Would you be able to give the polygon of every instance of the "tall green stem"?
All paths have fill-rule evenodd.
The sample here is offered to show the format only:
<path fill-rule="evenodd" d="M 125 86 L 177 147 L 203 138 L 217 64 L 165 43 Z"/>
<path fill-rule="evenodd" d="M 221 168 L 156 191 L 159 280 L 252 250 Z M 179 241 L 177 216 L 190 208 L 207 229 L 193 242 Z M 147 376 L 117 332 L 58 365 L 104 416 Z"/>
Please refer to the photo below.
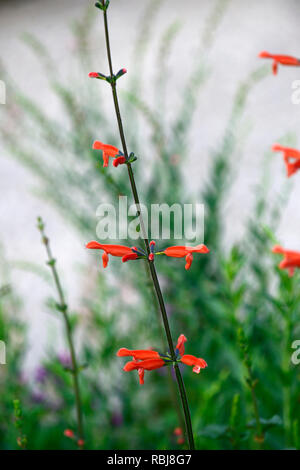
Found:
<path fill-rule="evenodd" d="M 238 330 L 238 338 L 241 350 L 243 355 L 243 359 L 248 375 L 246 378 L 246 382 L 249 388 L 250 388 L 254 414 L 256 425 L 256 433 L 255 440 L 260 448 L 262 448 L 264 441 L 264 435 L 258 407 L 258 403 L 255 388 L 257 384 L 257 380 L 254 378 L 252 370 L 252 361 L 249 353 L 249 349 L 245 334 L 241 325 Z"/>
<path fill-rule="evenodd" d="M 171 332 L 162 293 L 157 275 L 155 266 L 153 261 L 148 260 L 150 272 L 160 309 L 171 357 L 174 362 L 174 367 L 183 409 L 185 420 L 186 430 L 188 438 L 189 446 L 191 450 L 195 449 L 190 412 L 184 384 L 178 364 L 176 363 L 176 359 Z M 107 12 L 105 8 L 103 12 L 107 55 L 111 79 L 111 85 L 114 104 L 117 121 L 124 154 L 126 159 L 128 159 L 128 152 L 125 137 L 117 94 L 116 83 L 113 79 L 113 70 L 109 34 L 107 16 Z M 140 203 L 132 167 L 130 163 L 127 163 L 128 174 L 132 192 L 140 222 L 141 231 L 143 236 L 146 251 L 149 256 L 150 253 L 150 247 L 149 242 L 145 228 L 143 217 L 140 208 Z"/>
<path fill-rule="evenodd" d="M 60 280 L 56 267 L 56 262 L 52 255 L 49 240 L 44 231 L 44 224 L 40 217 L 38 219 L 38 227 L 42 235 L 42 241 L 45 246 L 48 258 L 48 264 L 51 269 L 59 299 L 58 310 L 62 313 L 65 325 L 67 339 L 71 357 L 72 368 L 73 384 L 75 399 L 76 414 L 77 418 L 78 435 L 80 440 L 84 438 L 80 391 L 78 374 L 79 372 L 73 340 L 72 335 L 72 330 L 68 314 L 68 310 Z M 78 446 L 82 448 L 82 445 Z"/>

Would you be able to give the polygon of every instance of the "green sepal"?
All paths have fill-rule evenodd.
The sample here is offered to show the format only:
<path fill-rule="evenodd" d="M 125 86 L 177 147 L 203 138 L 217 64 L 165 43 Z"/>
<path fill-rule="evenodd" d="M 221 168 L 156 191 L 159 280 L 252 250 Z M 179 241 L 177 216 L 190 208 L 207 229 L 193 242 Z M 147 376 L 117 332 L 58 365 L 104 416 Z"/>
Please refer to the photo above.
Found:
<path fill-rule="evenodd" d="M 127 70 L 124 68 L 123 68 L 119 70 L 117 74 L 115 74 L 115 80 L 117 80 L 122 76 L 127 73 Z"/>
<path fill-rule="evenodd" d="M 97 72 L 98 76 L 96 77 L 95 78 L 106 81 L 111 84 L 115 82 L 115 76 L 112 77 L 112 78 L 109 76 L 107 76 L 99 72 Z"/>
<path fill-rule="evenodd" d="M 115 76 L 112 77 L 108 76 L 106 77 L 106 81 L 112 85 L 114 82 L 115 84 Z"/>
<path fill-rule="evenodd" d="M 99 2 L 96 2 L 95 5 L 95 7 L 100 8 L 98 9 L 104 10 L 104 6 Z"/>
<path fill-rule="evenodd" d="M 132 163 L 137 160 L 137 158 L 133 152 L 131 152 L 128 158 L 127 163 Z"/>
<path fill-rule="evenodd" d="M 110 77 L 108 77 L 103 74 L 98 72 L 98 77 L 96 78 L 107 81 L 107 79 Z"/>
<path fill-rule="evenodd" d="M 67 310 L 68 306 L 65 304 L 62 305 L 58 303 L 56 303 L 55 306 L 57 310 L 63 313 L 65 313 Z"/>
<path fill-rule="evenodd" d="M 103 5 L 102 3 L 98 2 L 96 2 L 95 7 L 99 8 L 100 9 L 105 12 L 108 8 L 110 1 L 111 0 L 106 0 L 105 4 Z"/>

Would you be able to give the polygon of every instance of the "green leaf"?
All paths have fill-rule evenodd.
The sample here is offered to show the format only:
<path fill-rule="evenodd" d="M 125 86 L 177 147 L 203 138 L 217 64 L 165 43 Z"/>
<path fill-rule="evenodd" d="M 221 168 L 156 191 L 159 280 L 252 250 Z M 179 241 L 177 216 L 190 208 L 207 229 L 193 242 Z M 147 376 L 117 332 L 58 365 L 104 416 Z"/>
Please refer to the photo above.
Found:
<path fill-rule="evenodd" d="M 228 426 L 226 425 L 211 424 L 201 430 L 199 433 L 200 436 L 207 437 L 213 439 L 217 439 L 223 437 L 227 434 L 228 428 Z"/>
<path fill-rule="evenodd" d="M 280 416 L 276 415 L 275 415 L 269 419 L 260 418 L 260 422 L 264 430 L 268 429 L 272 427 L 278 426 L 282 426 L 283 424 L 282 418 Z M 248 424 L 247 426 L 252 428 L 256 426 L 256 422 L 255 420 L 251 420 Z"/>

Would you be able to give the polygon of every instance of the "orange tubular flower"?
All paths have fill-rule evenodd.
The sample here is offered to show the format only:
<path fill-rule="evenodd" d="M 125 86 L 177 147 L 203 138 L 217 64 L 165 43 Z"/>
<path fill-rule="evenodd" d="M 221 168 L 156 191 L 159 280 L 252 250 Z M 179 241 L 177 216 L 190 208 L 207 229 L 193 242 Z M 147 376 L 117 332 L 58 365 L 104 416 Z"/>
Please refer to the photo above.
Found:
<path fill-rule="evenodd" d="M 275 245 L 272 250 L 272 252 L 278 254 L 282 254 L 283 256 L 283 260 L 279 263 L 278 267 L 281 269 L 287 269 L 289 274 L 289 276 L 293 276 L 295 269 L 295 268 L 300 267 L 300 252 L 293 251 L 284 249 L 284 248 L 278 245 Z"/>
<path fill-rule="evenodd" d="M 110 255 L 118 257 L 122 257 L 123 263 L 129 259 L 138 259 L 138 254 L 134 252 L 131 248 L 121 245 L 111 245 L 101 244 L 95 241 L 90 241 L 92 242 L 87 243 L 86 248 L 91 249 L 99 249 L 104 251 L 102 257 L 103 263 L 103 267 L 106 268 L 108 264 L 109 259 L 108 255 Z"/>
<path fill-rule="evenodd" d="M 194 366 L 193 371 L 194 372 L 196 373 L 200 373 L 201 368 L 203 368 L 207 367 L 207 364 L 205 360 L 201 358 L 198 358 L 192 355 L 185 355 L 185 348 L 184 344 L 187 340 L 187 338 L 182 334 L 181 334 L 178 339 L 178 340 L 176 348 L 176 354 L 179 354 L 181 357 L 181 362 L 185 364 L 190 366 Z"/>
<path fill-rule="evenodd" d="M 126 348 L 122 348 L 117 352 L 117 356 L 122 357 L 131 356 L 135 359 L 141 359 L 139 360 L 150 359 L 155 359 L 160 358 L 160 356 L 158 352 L 151 350 L 130 350 Z"/>
<path fill-rule="evenodd" d="M 207 364 L 205 360 L 201 358 L 198 358 L 192 355 L 183 355 L 181 358 L 181 362 L 189 366 L 194 366 L 192 371 L 198 374 L 199 374 L 201 369 L 207 367 Z"/>
<path fill-rule="evenodd" d="M 287 171 L 287 177 L 289 177 L 295 173 L 299 168 L 300 170 L 300 151 L 289 147 L 285 147 L 280 145 L 281 144 L 274 144 L 271 149 L 275 152 L 279 151 L 283 152 L 283 156 Z"/>
<path fill-rule="evenodd" d="M 118 162 L 113 166 L 118 166 L 118 165 L 126 162 L 126 160 L 122 153 L 121 153 L 119 149 L 113 146 L 104 144 L 103 143 L 99 141 L 95 141 L 93 145 L 93 149 L 98 150 L 102 150 L 103 152 L 103 167 L 107 167 L 109 162 L 109 157 L 113 158 L 117 157 L 116 161 Z"/>
<path fill-rule="evenodd" d="M 210 250 L 203 244 L 200 244 L 195 247 L 183 246 L 174 246 L 168 247 L 165 251 L 161 252 L 170 257 L 180 258 L 185 257 L 186 261 L 185 269 L 187 270 L 190 269 L 193 259 L 193 253 L 209 253 Z"/>
<path fill-rule="evenodd" d="M 259 53 L 259 57 L 262 58 L 266 58 L 273 59 L 272 70 L 274 75 L 278 74 L 277 73 L 278 68 L 278 64 L 290 66 L 300 66 L 300 59 L 291 56 L 283 55 L 277 55 L 271 54 L 265 51 L 263 51 Z"/>
<path fill-rule="evenodd" d="M 117 352 L 117 356 L 122 357 L 130 356 L 134 359 L 126 363 L 123 370 L 127 372 L 135 370 L 138 370 L 140 384 L 144 385 L 144 374 L 145 370 L 154 370 L 174 363 L 169 353 L 161 354 L 158 352 L 151 349 L 145 350 L 130 350 L 126 348 L 122 348 Z M 176 357 L 175 362 L 181 362 L 187 365 L 195 366 L 193 368 L 194 373 L 199 373 L 201 369 L 207 367 L 207 364 L 205 360 L 191 355 L 185 355 L 184 343 L 188 340 L 186 338 L 183 334 L 179 336 L 175 351 L 175 355 Z"/>
<path fill-rule="evenodd" d="M 140 361 L 135 361 L 135 360 L 127 362 L 124 367 L 124 371 L 129 371 L 142 369 L 147 370 L 152 370 L 160 368 L 165 365 L 165 363 L 163 359 L 158 358 L 156 359 L 147 359 Z"/>
<path fill-rule="evenodd" d="M 128 372 L 134 370 L 138 370 L 139 379 L 140 385 L 144 385 L 144 376 L 145 370 L 154 370 L 162 367 L 166 364 L 164 360 L 160 358 L 159 353 L 157 353 L 157 357 L 153 358 L 150 354 L 149 357 L 139 361 L 135 359 L 132 361 L 126 363 L 123 369 L 124 371 Z M 156 351 L 148 351 L 144 350 L 146 351 L 140 351 L 140 353 L 150 353 L 151 353 Z M 116 355 L 120 355 L 119 353 L 121 350 Z"/>

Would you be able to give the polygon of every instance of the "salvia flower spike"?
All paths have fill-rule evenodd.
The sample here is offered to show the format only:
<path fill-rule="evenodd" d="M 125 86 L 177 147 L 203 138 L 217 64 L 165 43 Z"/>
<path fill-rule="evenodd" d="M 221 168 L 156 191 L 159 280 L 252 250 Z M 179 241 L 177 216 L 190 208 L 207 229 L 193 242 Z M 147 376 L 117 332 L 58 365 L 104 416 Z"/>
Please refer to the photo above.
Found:
<path fill-rule="evenodd" d="M 195 447 L 189 406 L 183 380 L 181 374 L 177 361 L 177 357 L 175 353 L 168 318 L 164 301 L 159 281 L 154 264 L 155 263 L 149 262 L 149 271 L 159 306 L 169 348 L 169 354 L 170 360 L 166 355 L 162 358 L 154 359 L 137 360 L 131 361 L 131 367 L 138 370 L 140 381 L 142 384 L 144 381 L 144 371 L 148 369 L 160 367 L 166 362 L 170 361 L 173 362 L 176 380 L 179 388 L 181 403 L 184 416 L 188 441 L 189 449 L 193 450 Z M 102 8 L 103 12 L 103 16 L 107 56 L 110 73 L 110 82 L 113 98 L 116 118 L 118 123 L 119 133 L 125 158 L 135 160 L 134 156 L 128 154 L 126 141 L 119 104 L 115 76 L 113 72 L 113 67 L 112 56 L 109 37 L 109 29 L 108 24 L 107 11 Z M 133 170 L 131 166 L 131 161 L 126 161 L 129 180 L 134 201 L 137 207 L 140 207 L 139 197 Z M 143 235 L 147 235 L 146 234 L 142 212 L 138 211 L 140 221 L 140 225 Z M 144 237 L 145 249 L 148 255 L 150 254 L 150 248 L 147 236 Z M 135 252 L 124 256 L 129 258 L 127 259 L 132 259 L 133 255 L 139 256 Z M 146 364 L 141 365 L 141 362 L 151 361 Z M 159 361 L 159 363 L 153 364 L 153 361 Z M 105 5 L 104 0 L 102 0 L 102 6 Z"/>
<path fill-rule="evenodd" d="M 272 151 L 277 152 L 283 152 L 283 156 L 286 167 L 287 173 L 287 177 L 289 177 L 296 173 L 299 168 L 300 170 L 300 151 L 293 148 L 287 147 L 285 147 L 277 143 L 272 146 Z"/>
<path fill-rule="evenodd" d="M 300 267 L 300 252 L 293 251 L 284 249 L 284 248 L 278 245 L 275 245 L 272 250 L 273 253 L 283 255 L 283 260 L 278 264 L 279 269 L 287 269 L 290 277 L 293 276 L 295 269 Z"/>
<path fill-rule="evenodd" d="M 287 66 L 300 66 L 300 59 L 290 56 L 287 55 L 271 54 L 269 52 L 263 51 L 259 53 L 259 57 L 262 58 L 266 58 L 271 59 L 273 60 L 272 67 L 273 74 L 276 75 L 278 70 L 278 64 L 284 65 Z"/>
<path fill-rule="evenodd" d="M 169 353 L 163 354 L 151 349 L 143 350 L 130 350 L 126 348 L 122 348 L 117 352 L 117 356 L 122 357 L 131 356 L 132 360 L 126 363 L 123 370 L 127 372 L 137 370 L 138 372 L 140 384 L 144 385 L 144 374 L 146 369 L 148 371 L 157 369 L 174 363 Z M 207 364 L 205 360 L 192 355 L 185 354 L 185 347 L 184 345 L 187 339 L 182 333 L 178 339 L 175 351 L 176 355 L 175 362 L 180 362 L 193 367 L 193 372 L 199 374 L 201 369 L 207 367 Z"/>

